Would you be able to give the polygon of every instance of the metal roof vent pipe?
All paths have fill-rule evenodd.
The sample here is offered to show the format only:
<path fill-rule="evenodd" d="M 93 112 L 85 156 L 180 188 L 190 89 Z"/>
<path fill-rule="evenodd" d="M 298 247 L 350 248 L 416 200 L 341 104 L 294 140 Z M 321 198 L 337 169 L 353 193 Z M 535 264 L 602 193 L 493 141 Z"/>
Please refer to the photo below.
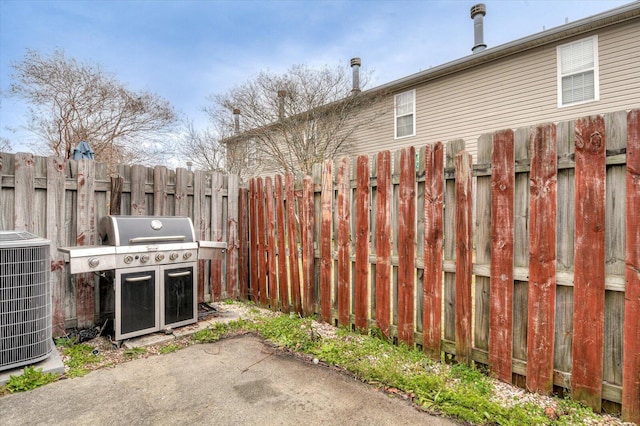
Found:
<path fill-rule="evenodd" d="M 240 109 L 234 108 L 233 110 L 234 130 L 234 134 L 236 134 L 236 135 L 240 133 L 240 116 L 241 112 Z"/>
<path fill-rule="evenodd" d="M 360 85 L 360 73 L 361 59 L 357 57 L 356 58 L 352 58 L 350 62 L 352 70 L 353 79 L 353 83 L 352 94 L 357 94 L 361 92 Z"/>
<path fill-rule="evenodd" d="M 486 45 L 483 40 L 483 18 L 486 14 L 486 5 L 481 3 L 475 5 L 471 7 L 470 11 L 470 15 L 474 22 L 474 45 L 472 49 L 472 53 L 478 53 L 486 49 Z"/>
<path fill-rule="evenodd" d="M 278 98 L 278 116 L 279 120 L 284 120 L 285 116 L 285 98 L 287 94 L 287 90 L 278 90 L 277 94 Z"/>

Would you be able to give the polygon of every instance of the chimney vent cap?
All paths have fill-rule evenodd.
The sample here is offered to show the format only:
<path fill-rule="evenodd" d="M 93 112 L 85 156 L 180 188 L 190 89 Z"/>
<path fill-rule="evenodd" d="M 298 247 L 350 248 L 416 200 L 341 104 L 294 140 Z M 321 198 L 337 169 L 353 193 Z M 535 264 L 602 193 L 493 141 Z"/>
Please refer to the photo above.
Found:
<path fill-rule="evenodd" d="M 361 66 L 361 58 L 357 57 L 355 57 L 350 60 L 351 67 L 356 66 Z"/>
<path fill-rule="evenodd" d="M 482 3 L 480 3 L 471 7 L 470 12 L 470 16 L 472 20 L 477 14 L 482 14 L 484 17 L 486 14 L 486 5 Z"/>
<path fill-rule="evenodd" d="M 240 109 L 236 108 L 233 109 L 233 114 L 236 115 L 240 115 L 241 112 Z"/>

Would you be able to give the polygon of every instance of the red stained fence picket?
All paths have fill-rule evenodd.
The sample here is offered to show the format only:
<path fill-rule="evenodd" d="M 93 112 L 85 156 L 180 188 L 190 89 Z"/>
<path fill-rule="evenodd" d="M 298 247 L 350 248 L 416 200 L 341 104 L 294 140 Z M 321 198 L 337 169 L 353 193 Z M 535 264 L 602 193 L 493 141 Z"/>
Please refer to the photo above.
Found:
<path fill-rule="evenodd" d="M 624 315 L 624 339 L 622 401 L 622 418 L 628 421 L 640 424 L 640 110 L 629 112 L 627 122 L 627 145 L 626 152 L 627 158 L 626 181 L 626 267 L 625 271 L 626 281 Z"/>
<path fill-rule="evenodd" d="M 640 410 L 638 376 L 640 369 L 640 276 L 638 268 L 640 138 L 638 111 L 632 111 L 486 134 L 479 138 L 476 165 L 461 140 L 424 146 L 417 156 L 414 148 L 325 162 L 314 170 L 314 176 L 298 183 L 303 195 L 296 206 L 293 177 L 287 176 L 284 201 L 276 195 L 275 204 L 285 203 L 288 228 L 275 236 L 286 239 L 290 274 L 277 274 L 280 293 L 300 298 L 298 271 L 303 274 L 304 314 L 318 313 L 324 321 L 363 330 L 376 326 L 384 336 L 419 347 L 436 360 L 444 353 L 460 362 L 485 364 L 498 379 L 526 386 L 529 390 L 549 394 L 555 386 L 571 389 L 573 396 L 598 411 L 604 402 L 610 410 L 620 403 L 624 419 L 638 422 Z M 249 182 L 250 192 L 260 192 L 260 180 Z M 260 269 L 260 257 L 250 257 Z M 260 215 L 260 203 L 256 201 L 256 214 Z M 301 264 L 294 254 L 303 253 Z"/>
<path fill-rule="evenodd" d="M 493 139 L 491 186 L 491 210 L 492 214 L 491 229 L 490 325 L 489 336 L 490 341 L 489 362 L 492 374 L 504 381 L 511 382 L 511 372 L 513 336 L 513 276 L 514 254 L 514 204 L 515 170 L 514 135 L 512 129 L 495 133 Z"/>

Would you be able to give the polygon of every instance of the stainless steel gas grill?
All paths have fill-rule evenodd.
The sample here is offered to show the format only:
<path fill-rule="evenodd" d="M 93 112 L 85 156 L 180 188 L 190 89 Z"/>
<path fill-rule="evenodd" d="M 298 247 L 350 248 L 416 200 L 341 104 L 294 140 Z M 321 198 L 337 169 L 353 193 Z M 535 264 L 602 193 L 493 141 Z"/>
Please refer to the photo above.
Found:
<path fill-rule="evenodd" d="M 114 303 L 114 334 L 117 341 L 161 330 L 166 330 L 196 322 L 198 318 L 197 291 L 198 258 L 208 258 L 214 249 L 225 249 L 227 244 L 200 241 L 207 248 L 199 255 L 199 243 L 196 239 L 191 219 L 187 217 L 127 216 L 104 216 L 99 223 L 99 232 L 103 246 L 62 248 L 69 262 L 71 274 L 103 271 L 102 277 L 112 283 L 115 294 Z"/>

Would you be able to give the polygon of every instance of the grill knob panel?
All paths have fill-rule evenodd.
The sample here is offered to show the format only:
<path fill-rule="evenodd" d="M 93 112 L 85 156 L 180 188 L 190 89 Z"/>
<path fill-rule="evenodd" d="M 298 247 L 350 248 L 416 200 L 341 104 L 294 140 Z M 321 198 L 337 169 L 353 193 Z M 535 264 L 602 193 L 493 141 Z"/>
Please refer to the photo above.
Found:
<path fill-rule="evenodd" d="M 170 255 L 170 260 L 176 260 L 179 256 L 180 255 L 176 252 L 172 252 Z"/>
<path fill-rule="evenodd" d="M 123 260 L 124 260 L 125 263 L 128 264 L 132 263 L 134 259 L 133 256 L 129 255 L 126 255 Z"/>
<path fill-rule="evenodd" d="M 192 253 L 190 252 L 186 252 L 183 254 L 183 258 L 186 260 L 189 259 L 192 255 Z"/>
<path fill-rule="evenodd" d="M 93 268 L 97 267 L 100 263 L 100 262 L 99 258 L 93 257 L 89 259 L 88 260 L 88 265 L 92 268 Z"/>
<path fill-rule="evenodd" d="M 157 253 L 159 254 L 156 254 L 155 258 L 156 262 L 161 262 L 163 259 L 164 261 L 165 255 L 161 253 Z"/>
<path fill-rule="evenodd" d="M 143 263 L 144 263 L 148 262 L 149 258 L 150 258 L 148 254 L 143 254 L 140 258 L 140 262 Z"/>

